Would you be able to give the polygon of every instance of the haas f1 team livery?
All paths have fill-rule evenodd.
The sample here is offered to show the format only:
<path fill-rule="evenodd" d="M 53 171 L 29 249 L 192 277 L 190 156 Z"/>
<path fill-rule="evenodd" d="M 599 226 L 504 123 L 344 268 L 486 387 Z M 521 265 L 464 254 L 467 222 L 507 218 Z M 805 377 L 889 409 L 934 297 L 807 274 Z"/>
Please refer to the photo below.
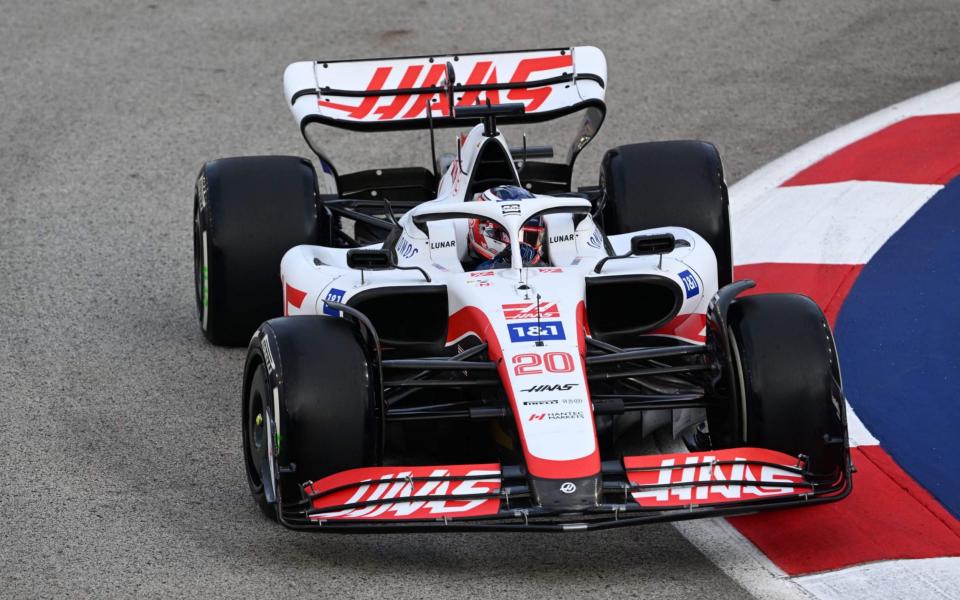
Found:
<path fill-rule="evenodd" d="M 754 282 L 733 280 L 727 191 L 716 147 L 700 141 L 639 142 L 606 152 L 597 186 L 571 188 L 574 161 L 604 121 L 607 62 L 597 47 L 574 48 L 290 64 L 284 75 L 286 99 L 320 165 L 289 155 L 230 158 L 207 162 L 198 177 L 194 204 L 195 276 L 199 321 L 206 338 L 219 345 L 248 345 L 242 385 L 243 459 L 252 495 L 263 511 L 287 527 L 339 532 L 431 529 L 580 530 L 806 505 L 844 498 L 852 488 L 841 371 L 831 330 L 820 309 L 807 297 L 789 294 L 744 294 Z M 344 172 L 327 158 L 314 130 L 326 126 L 355 131 L 429 130 L 433 160 L 430 166 Z M 581 117 L 565 159 L 552 161 L 553 148 L 505 139 L 501 126 L 535 123 L 573 114 Z M 435 130 L 457 127 L 456 145 L 437 158 Z"/>

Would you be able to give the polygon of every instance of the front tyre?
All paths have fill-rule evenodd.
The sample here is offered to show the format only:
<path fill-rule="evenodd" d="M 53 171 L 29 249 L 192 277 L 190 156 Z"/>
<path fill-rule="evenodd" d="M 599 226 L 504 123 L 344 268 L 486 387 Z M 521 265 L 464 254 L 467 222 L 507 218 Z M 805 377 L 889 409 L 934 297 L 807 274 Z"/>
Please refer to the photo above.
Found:
<path fill-rule="evenodd" d="M 709 421 L 711 437 L 722 446 L 753 446 L 771 449 L 793 456 L 807 456 L 807 471 L 824 480 L 834 480 L 845 467 L 847 444 L 845 404 L 832 331 L 820 308 L 810 298 L 795 294 L 761 294 L 736 299 L 730 306 L 728 317 L 733 370 L 728 376 L 736 407 L 733 415 L 723 415 Z"/>
<path fill-rule="evenodd" d="M 276 508 L 267 489 L 273 480 L 280 500 L 286 505 L 302 500 L 300 490 L 303 484 L 345 470 L 378 464 L 382 444 L 382 431 L 378 405 L 379 374 L 367 357 L 366 348 L 356 325 L 344 319 L 322 316 L 298 316 L 272 319 L 259 328 L 249 344 L 244 377 L 242 415 L 245 465 L 251 494 L 267 515 L 275 516 Z M 271 452 L 275 457 L 271 473 L 269 461 L 263 459 Z M 263 439 L 271 445 L 270 451 L 258 442 Z"/>

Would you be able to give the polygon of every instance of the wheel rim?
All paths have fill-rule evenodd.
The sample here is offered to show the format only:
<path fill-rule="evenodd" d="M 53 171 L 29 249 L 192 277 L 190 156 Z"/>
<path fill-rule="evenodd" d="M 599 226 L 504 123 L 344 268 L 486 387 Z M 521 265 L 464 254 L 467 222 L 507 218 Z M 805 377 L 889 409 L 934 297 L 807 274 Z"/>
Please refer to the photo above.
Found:
<path fill-rule="evenodd" d="M 740 434 L 741 439 L 745 444 L 747 441 L 748 425 L 746 399 L 746 391 L 743 368 L 739 347 L 736 338 L 732 329 L 728 327 L 728 338 L 730 342 L 732 363 L 736 381 L 738 400 L 740 407 L 740 425 L 741 429 Z"/>
<path fill-rule="evenodd" d="M 206 267 L 204 263 L 204 250 L 200 219 L 199 201 L 195 196 L 193 233 L 194 235 L 194 263 L 195 285 L 195 297 L 198 317 L 203 325 L 204 308 L 206 291 L 204 277 L 204 271 Z"/>
<path fill-rule="evenodd" d="M 265 463 L 268 455 L 266 425 L 267 416 L 264 410 L 264 403 L 263 398 L 259 390 L 251 386 L 245 425 L 248 463 L 248 469 L 253 486 L 257 489 L 262 489 L 263 483 L 261 468 Z"/>

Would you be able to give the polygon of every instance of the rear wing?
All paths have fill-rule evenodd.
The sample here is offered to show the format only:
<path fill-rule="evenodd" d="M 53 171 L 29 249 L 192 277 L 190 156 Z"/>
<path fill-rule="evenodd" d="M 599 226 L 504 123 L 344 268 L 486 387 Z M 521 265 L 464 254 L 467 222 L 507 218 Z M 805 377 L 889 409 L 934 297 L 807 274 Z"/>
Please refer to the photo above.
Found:
<path fill-rule="evenodd" d="M 605 56 L 597 47 L 584 47 L 356 60 L 296 62 L 288 66 L 284 74 L 285 94 L 294 116 L 302 129 L 312 121 L 346 129 L 373 131 L 455 126 L 464 120 L 451 118 L 444 87 L 447 62 L 453 66 L 456 82 L 453 88 L 455 106 L 470 106 L 488 101 L 492 104 L 524 103 L 525 113 L 499 119 L 503 123 L 538 122 L 553 119 L 586 108 L 596 108 L 590 120 L 594 125 L 594 134 L 605 113 L 604 97 L 607 73 Z"/>

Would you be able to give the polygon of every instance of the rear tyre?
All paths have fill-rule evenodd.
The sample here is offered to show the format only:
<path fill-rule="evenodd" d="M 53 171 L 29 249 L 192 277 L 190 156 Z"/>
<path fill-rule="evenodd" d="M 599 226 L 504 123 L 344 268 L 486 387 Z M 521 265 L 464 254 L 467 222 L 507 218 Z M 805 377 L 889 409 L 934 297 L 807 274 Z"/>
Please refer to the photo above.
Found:
<path fill-rule="evenodd" d="M 272 319 L 261 326 L 250 343 L 246 361 L 243 392 L 243 420 L 244 458 L 251 494 L 266 514 L 274 515 L 275 507 L 267 502 L 263 484 L 269 484 L 271 475 L 263 466 L 263 449 L 257 444 L 261 432 L 255 410 L 271 416 L 280 496 L 285 504 L 301 500 L 300 485 L 341 471 L 376 464 L 381 446 L 381 428 L 378 416 L 377 373 L 370 365 L 357 327 L 345 319 L 317 316 L 298 316 Z"/>
<path fill-rule="evenodd" d="M 718 283 L 721 288 L 732 281 L 732 261 L 727 189 L 724 180 L 722 165 L 718 150 L 711 144 L 699 141 L 665 141 L 626 145 L 611 149 L 605 154 L 601 166 L 600 184 L 604 194 L 600 216 L 605 233 L 612 235 L 660 227 L 675 226 L 693 230 L 709 243 L 717 256 Z"/>
<path fill-rule="evenodd" d="M 733 373 L 729 374 L 734 395 L 737 399 L 736 422 L 720 419 L 710 421 L 711 437 L 723 445 L 736 446 L 746 445 L 772 449 L 793 456 L 804 455 L 808 457 L 808 470 L 825 479 L 835 478 L 844 467 L 846 448 L 846 427 L 845 408 L 832 332 L 821 310 L 810 298 L 794 294 L 763 294 L 737 299 L 730 307 L 728 318 L 732 351 Z"/>
<path fill-rule="evenodd" d="M 217 345 L 233 346 L 246 344 L 255 329 L 265 320 L 283 314 L 283 295 L 279 274 L 281 257 L 295 245 L 323 243 L 318 225 L 316 174 L 310 162 L 301 158 L 286 156 L 259 156 L 221 159 L 204 164 L 197 179 L 194 204 L 194 261 L 196 302 L 200 326 L 208 340 Z"/>

